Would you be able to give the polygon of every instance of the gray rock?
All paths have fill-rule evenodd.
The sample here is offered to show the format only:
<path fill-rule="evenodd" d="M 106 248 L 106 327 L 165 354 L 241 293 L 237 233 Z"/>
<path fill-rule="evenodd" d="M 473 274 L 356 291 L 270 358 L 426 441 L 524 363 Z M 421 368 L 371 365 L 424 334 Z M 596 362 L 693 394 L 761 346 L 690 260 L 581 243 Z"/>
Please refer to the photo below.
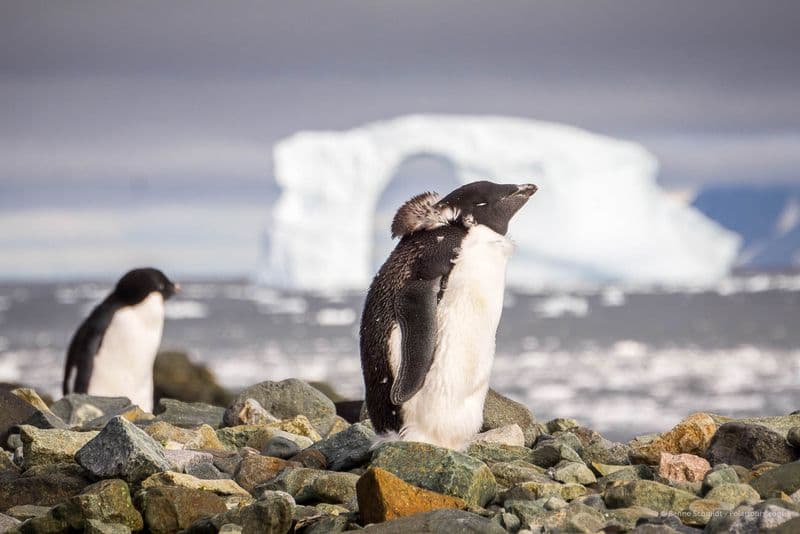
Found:
<path fill-rule="evenodd" d="M 737 506 L 741 504 L 753 504 L 759 501 L 760 497 L 757 491 L 751 485 L 735 483 L 730 483 L 726 484 L 721 484 L 711 489 L 705 496 L 706 499 L 727 503 Z"/>
<path fill-rule="evenodd" d="M 360 423 L 355 423 L 346 429 L 312 445 L 311 448 L 321 452 L 328 462 L 327 468 L 334 471 L 341 471 L 362 465 L 370 459 L 372 442 L 375 434 L 372 429 Z"/>
<path fill-rule="evenodd" d="M 13 517 L 0 513 L 0 534 L 3 534 L 17 527 L 22 522 Z"/>
<path fill-rule="evenodd" d="M 41 410 L 36 410 L 23 424 L 42 429 L 67 429 L 68 425 L 60 418 L 47 409 L 47 411 Z"/>
<path fill-rule="evenodd" d="M 759 493 L 762 498 L 769 498 L 775 496 L 779 496 L 780 491 L 789 495 L 800 489 L 800 462 L 792 462 L 767 471 L 750 481 L 750 485 Z"/>
<path fill-rule="evenodd" d="M 522 404 L 512 400 L 498 393 L 492 389 L 489 389 L 485 400 L 483 414 L 484 419 L 482 431 L 494 429 L 513 424 L 517 424 L 522 430 L 525 437 L 525 446 L 531 447 L 541 432 L 532 412 Z"/>
<path fill-rule="evenodd" d="M 713 466 L 722 463 L 740 465 L 749 468 L 766 461 L 783 464 L 796 460 L 796 454 L 793 448 L 786 442 L 785 437 L 761 425 L 736 422 L 731 422 L 722 425 L 715 434 L 706 453 L 706 457 Z"/>
<path fill-rule="evenodd" d="M 314 494 L 312 489 L 314 481 L 318 478 L 330 472 L 323 470 L 307 468 L 296 468 L 294 469 L 285 469 L 272 479 L 255 487 L 251 493 L 258 498 L 262 496 L 276 492 L 281 492 L 286 493 L 291 496 L 298 502 L 305 502 L 311 500 Z"/>
<path fill-rule="evenodd" d="M 188 468 L 199 465 L 209 465 L 213 468 L 213 455 L 207 452 L 190 450 L 165 450 L 164 454 L 171 467 L 171 470 L 179 472 L 186 473 Z"/>
<path fill-rule="evenodd" d="M 295 503 L 290 495 L 277 491 L 275 492 L 264 492 L 256 502 L 248 506 L 238 507 L 204 520 L 198 521 L 185 530 L 185 534 L 202 534 L 219 532 L 222 526 L 231 524 L 241 526 L 243 532 L 265 534 L 286 534 L 290 529 L 295 507 Z"/>
<path fill-rule="evenodd" d="M 103 478 L 120 477 L 130 481 L 139 481 L 155 473 L 169 470 L 170 465 L 165 456 L 162 447 L 151 437 L 131 423 L 121 417 L 114 417 L 103 430 L 76 453 L 75 460 L 95 476 Z"/>
<path fill-rule="evenodd" d="M 7 510 L 15 506 L 24 505 L 53 506 L 78 493 L 91 483 L 87 473 L 77 465 L 73 464 L 58 464 L 43 466 L 36 466 L 28 470 L 21 476 L 8 479 L 0 479 L 0 510 Z"/>
<path fill-rule="evenodd" d="M 222 427 L 223 416 L 225 412 L 224 408 L 199 402 L 195 402 L 189 403 L 173 399 L 161 398 L 157 410 L 159 412 L 154 421 L 164 421 L 178 427 L 185 428 L 194 428 L 205 423 L 215 429 Z"/>
<path fill-rule="evenodd" d="M 685 509 L 689 503 L 697 499 L 696 495 L 652 481 L 642 480 L 637 480 L 607 489 L 604 499 L 606 504 L 609 508 L 616 508 L 636 506 L 641 506 L 659 511 L 678 513 Z"/>
<path fill-rule="evenodd" d="M 219 470 L 211 463 L 204 463 L 200 464 L 187 466 L 184 472 L 199 479 L 208 480 L 213 480 L 228 479 L 232 478 L 230 475 Z"/>
<path fill-rule="evenodd" d="M 371 466 L 383 468 L 409 483 L 436 492 L 459 497 L 474 506 L 483 506 L 496 495 L 496 481 L 490 469 L 483 463 L 469 456 L 452 450 L 423 443 L 407 442 L 393 442 L 384 444 L 377 448 L 373 455 Z"/>
<path fill-rule="evenodd" d="M 467 450 L 467 454 L 490 465 L 494 463 L 502 462 L 504 463 L 518 461 L 523 461 L 529 463 L 533 463 L 534 455 L 533 451 L 526 447 L 500 444 L 491 442 L 479 441 L 472 443 Z"/>
<path fill-rule="evenodd" d="M 356 485 L 360 477 L 354 473 L 336 472 L 326 472 L 312 481 L 311 488 L 312 500 L 335 504 L 341 504 L 352 510 L 356 508 Z"/>
<path fill-rule="evenodd" d="M 9 508 L 6 512 L 6 514 L 19 520 L 22 521 L 36 517 L 41 517 L 47 514 L 51 507 L 47 506 L 27 505 L 19 505 Z"/>
<path fill-rule="evenodd" d="M 351 523 L 350 519 L 345 515 L 324 515 L 311 520 L 301 529 L 297 529 L 298 534 L 336 534 L 348 531 Z"/>
<path fill-rule="evenodd" d="M 739 484 L 739 479 L 735 469 L 725 464 L 719 464 L 706 474 L 703 481 L 702 490 L 703 494 L 705 494 L 713 488 L 723 484 Z"/>
<path fill-rule="evenodd" d="M 505 501 L 503 505 L 506 511 L 518 518 L 522 526 L 529 527 L 530 525 L 539 523 L 541 519 L 547 512 L 544 506 L 545 499 L 540 499 L 535 501 L 531 500 L 510 499 Z"/>
<path fill-rule="evenodd" d="M 282 436 L 276 436 L 266 441 L 262 451 L 262 455 L 284 459 L 288 459 L 300 452 L 301 448 L 294 441 Z"/>
<path fill-rule="evenodd" d="M 800 426 L 795 426 L 790 429 L 787 434 L 787 440 L 789 444 L 795 447 L 800 447 Z"/>
<path fill-rule="evenodd" d="M 569 418 L 556 418 L 545 423 L 545 425 L 549 434 L 553 434 L 557 432 L 566 431 L 576 428 L 581 426 L 579 422 L 575 419 Z"/>
<path fill-rule="evenodd" d="M 781 525 L 794 518 L 800 517 L 800 513 L 774 504 L 762 503 L 754 507 L 750 513 L 742 514 L 733 514 L 735 517 L 730 525 L 729 531 L 733 534 L 742 534 L 754 532 L 763 532 Z"/>
<path fill-rule="evenodd" d="M 583 427 L 573 427 L 568 432 L 573 435 L 580 441 L 582 450 L 578 451 L 583 461 L 588 465 L 592 463 L 596 463 L 616 465 L 624 465 L 630 463 L 629 458 L 631 448 L 626 444 L 615 442 L 608 440 L 598 433 L 590 429 Z"/>
<path fill-rule="evenodd" d="M 326 435 L 334 423 L 336 415 L 334 404 L 329 398 L 303 381 L 295 379 L 289 379 L 278 382 L 265 381 L 245 389 L 228 408 L 224 414 L 224 426 L 233 426 L 241 424 L 239 414 L 246 401 L 251 398 L 257 401 L 267 411 L 280 419 L 289 419 L 299 415 L 305 415 L 321 435 Z"/>
<path fill-rule="evenodd" d="M 77 529 L 85 527 L 85 521 L 92 519 L 99 520 L 106 523 L 116 523 L 124 525 L 133 530 L 141 530 L 143 526 L 142 516 L 133 505 L 127 484 L 121 480 L 113 479 L 98 482 L 87 487 L 79 494 L 69 499 L 64 507 L 64 511 L 61 515 L 67 517 L 72 527 Z M 51 514 L 57 517 L 59 515 L 57 510 L 51 510 Z"/>
<path fill-rule="evenodd" d="M 132 407 L 131 401 L 125 397 L 103 397 L 73 393 L 65 396 L 54 403 L 50 408 L 53 413 L 59 417 L 71 427 L 80 426 L 103 415 L 117 415 L 124 412 Z"/>
<path fill-rule="evenodd" d="M 505 529 L 488 519 L 467 511 L 447 509 L 423 513 L 378 524 L 367 526 L 362 532 L 373 534 L 406 534 L 410 533 L 423 534 L 506 534 Z"/>
<path fill-rule="evenodd" d="M 506 462 L 496 463 L 491 466 L 491 470 L 496 480 L 497 484 L 503 487 L 509 488 L 517 484 L 530 481 L 535 481 L 546 482 L 550 480 L 545 469 L 535 465 L 525 462 L 516 461 L 514 462 Z"/>
<path fill-rule="evenodd" d="M 553 478 L 559 482 L 568 483 L 575 483 L 584 485 L 596 483 L 596 479 L 593 473 L 586 465 L 581 462 L 576 462 L 562 461 L 553 468 Z"/>
<path fill-rule="evenodd" d="M 564 460 L 574 462 L 582 462 L 582 460 L 577 452 L 570 446 L 557 439 L 549 439 L 545 440 L 540 440 L 533 449 L 529 462 L 544 468 L 552 467 Z"/>

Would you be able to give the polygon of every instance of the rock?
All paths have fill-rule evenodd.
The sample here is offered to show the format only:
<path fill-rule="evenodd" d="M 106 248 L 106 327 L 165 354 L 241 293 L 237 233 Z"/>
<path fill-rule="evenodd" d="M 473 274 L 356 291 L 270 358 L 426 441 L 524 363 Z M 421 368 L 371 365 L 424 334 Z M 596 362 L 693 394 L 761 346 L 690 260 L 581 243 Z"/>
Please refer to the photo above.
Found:
<path fill-rule="evenodd" d="M 50 408 L 53 413 L 59 417 L 71 427 L 80 426 L 105 415 L 113 416 L 123 413 L 133 405 L 127 397 L 102 397 L 75 393 L 66 395 L 54 403 Z"/>
<path fill-rule="evenodd" d="M 6 512 L 6 514 L 19 520 L 22 521 L 36 517 L 41 517 L 47 515 L 51 507 L 47 506 L 27 505 L 19 505 L 9 508 Z"/>
<path fill-rule="evenodd" d="M 634 530 L 638 522 L 642 519 L 654 518 L 658 516 L 658 513 L 647 508 L 635 506 L 633 507 L 620 508 L 611 510 L 602 510 L 607 520 L 606 528 L 613 528 L 617 526 L 618 530 L 626 531 L 630 531 Z"/>
<path fill-rule="evenodd" d="M 768 461 L 783 464 L 794 461 L 796 457 L 794 449 L 788 444 L 783 436 L 763 426 L 738 422 L 731 422 L 723 425 L 718 429 L 712 441 L 706 454 L 706 458 L 714 465 L 721 463 L 740 465 L 750 468 L 757 464 Z"/>
<path fill-rule="evenodd" d="M 324 436 L 325 438 L 330 437 L 349 428 L 351 423 L 346 420 L 338 415 L 334 418 L 334 422 L 328 433 Z M 370 430 L 373 430 L 372 427 L 369 427 Z"/>
<path fill-rule="evenodd" d="M 523 462 L 533 463 L 534 457 L 534 452 L 529 448 L 522 446 L 515 446 L 483 441 L 477 441 L 470 444 L 467 450 L 468 455 L 489 464 L 501 462 L 525 461 Z"/>
<path fill-rule="evenodd" d="M 117 523 L 107 523 L 95 519 L 91 519 L 86 522 L 84 530 L 84 534 L 131 534 L 131 529 L 125 525 Z"/>
<path fill-rule="evenodd" d="M 262 407 L 259 402 L 251 398 L 247 398 L 238 414 L 238 418 L 241 424 L 250 425 L 265 425 L 269 423 L 273 423 L 279 421 L 279 419 L 275 417 Z"/>
<path fill-rule="evenodd" d="M 606 522 L 603 513 L 590 507 L 578 503 L 574 503 L 567 507 L 556 510 L 549 511 L 541 516 L 539 522 L 528 525 L 534 528 L 538 527 L 543 528 L 545 532 L 567 532 L 588 533 L 593 534 L 603 528 Z"/>
<path fill-rule="evenodd" d="M 690 454 L 682 454 L 674 455 L 666 452 L 662 452 L 660 458 L 658 473 L 660 476 L 671 481 L 684 481 L 693 482 L 702 481 L 711 467 L 706 459 Z"/>
<path fill-rule="evenodd" d="M 226 479 L 218 480 L 202 480 L 187 474 L 166 471 L 152 475 L 140 483 L 143 489 L 155 487 L 177 487 L 195 490 L 209 491 L 222 496 L 235 495 L 248 497 L 251 495 L 233 480 Z"/>
<path fill-rule="evenodd" d="M 717 429 L 715 422 L 707 413 L 695 413 L 682 420 L 671 430 L 651 440 L 645 440 L 635 439 L 628 444 L 631 448 L 630 458 L 632 462 L 654 465 L 659 463 L 661 452 L 667 452 L 673 454 L 688 453 L 703 457 Z"/>
<path fill-rule="evenodd" d="M 359 509 L 363 524 L 378 523 L 433 510 L 454 508 L 459 509 L 466 508 L 466 502 L 459 498 L 440 494 L 419 488 L 407 483 L 385 470 L 378 468 L 372 468 L 359 478 L 356 485 Z"/>
<path fill-rule="evenodd" d="M 771 528 L 768 532 L 771 534 L 794 534 L 800 531 L 800 517 L 795 517 L 779 524 L 778 526 Z"/>
<path fill-rule="evenodd" d="M 158 421 L 143 427 L 144 431 L 163 446 L 171 442 L 181 444 L 185 449 L 218 450 L 224 450 L 225 446 L 220 441 L 214 429 L 210 425 L 203 424 L 195 429 L 187 429 L 178 427 L 164 421 Z"/>
<path fill-rule="evenodd" d="M 522 526 L 528 528 L 533 524 L 539 523 L 547 511 L 544 507 L 544 500 L 537 501 L 512 499 L 504 501 L 504 507 L 507 512 L 517 517 Z"/>
<path fill-rule="evenodd" d="M 563 461 L 554 467 L 553 472 L 553 478 L 558 481 L 564 483 L 573 483 L 585 485 L 595 483 L 596 479 L 593 473 L 586 465 L 581 462 L 573 462 Z"/>
<path fill-rule="evenodd" d="M 322 453 L 326 460 L 326 468 L 335 471 L 343 471 L 360 465 L 369 460 L 373 441 L 375 434 L 373 430 L 363 424 L 355 423 L 346 429 L 312 445 L 311 448 Z"/>
<path fill-rule="evenodd" d="M 304 415 L 299 415 L 290 419 L 286 419 L 266 425 L 267 428 L 280 430 L 299 436 L 303 436 L 308 438 L 315 442 L 322 440 L 322 437 L 310 420 Z"/>
<path fill-rule="evenodd" d="M 116 413 L 112 413 L 104 414 L 96 418 L 82 424 L 80 430 L 100 430 L 106 426 L 111 419 L 118 416 L 123 418 L 132 423 L 143 423 L 155 419 L 151 413 L 143 411 L 139 406 L 132 405 Z"/>
<path fill-rule="evenodd" d="M 563 461 L 582 462 L 578 453 L 570 446 L 557 439 L 548 439 L 539 441 L 534 448 L 530 456 L 529 462 L 545 468 L 552 467 Z"/>
<path fill-rule="evenodd" d="M 531 447 L 541 432 L 532 412 L 525 406 L 502 395 L 490 388 L 485 399 L 483 413 L 484 421 L 482 431 L 492 430 L 513 424 L 517 424 L 523 432 L 525 439 L 524 446 Z"/>
<path fill-rule="evenodd" d="M 311 491 L 312 499 L 334 504 L 342 504 L 349 508 L 355 508 L 356 500 L 356 485 L 359 479 L 358 475 L 352 473 L 338 472 L 324 472 L 323 474 L 315 478 L 311 485 Z"/>
<path fill-rule="evenodd" d="M 308 448 L 293 456 L 290 460 L 299 463 L 305 467 L 316 469 L 324 469 L 327 467 L 328 461 L 325 457 L 319 450 Z"/>
<path fill-rule="evenodd" d="M 713 488 L 723 484 L 738 484 L 740 481 L 735 469 L 724 464 L 719 464 L 706 474 L 703 481 L 702 490 L 704 494 L 711 490 Z"/>
<path fill-rule="evenodd" d="M 496 484 L 494 477 L 488 467 L 478 460 L 452 450 L 427 444 L 411 442 L 394 442 L 381 445 L 374 451 L 371 467 L 379 467 L 391 472 L 409 483 L 432 491 L 462 498 L 470 505 L 483 506 L 495 496 Z"/>
<path fill-rule="evenodd" d="M 185 468 L 183 472 L 190 475 L 203 480 L 211 480 L 232 479 L 231 475 L 222 472 L 212 464 L 199 464 L 197 465 L 190 465 Z"/>
<path fill-rule="evenodd" d="M 101 432 L 75 453 L 75 460 L 95 476 L 102 478 L 120 477 L 130 481 L 139 481 L 155 473 L 168 470 L 170 466 L 160 445 L 143 431 L 118 415 L 110 421 Z"/>
<path fill-rule="evenodd" d="M 174 399 L 162 398 L 159 402 L 157 409 L 158 414 L 155 420 L 166 422 L 178 427 L 187 428 L 194 428 L 204 424 L 216 429 L 222 426 L 222 421 L 225 410 L 220 407 L 199 402 L 185 402 Z"/>
<path fill-rule="evenodd" d="M 574 428 L 580 427 L 580 423 L 576 419 L 570 418 L 556 418 L 549 421 L 545 424 L 548 434 L 553 434 L 557 432 L 568 431 Z"/>
<path fill-rule="evenodd" d="M 219 406 L 228 406 L 232 401 L 234 396 L 219 384 L 211 371 L 204 365 L 192 362 L 186 353 L 174 351 L 164 351 L 158 353 L 155 361 L 153 374 L 154 382 L 154 405 L 158 406 L 162 398 L 174 399 L 185 402 L 199 402 Z"/>
<path fill-rule="evenodd" d="M 505 529 L 488 519 L 466 511 L 460 510 L 445 509 L 422 513 L 374 525 L 368 526 L 360 532 L 371 534 L 406 534 L 410 533 L 427 534 L 505 534 Z"/>
<path fill-rule="evenodd" d="M 35 413 L 36 409 L 31 405 L 7 390 L 0 388 L 0 445 L 6 444 L 12 429 L 18 425 L 23 423 Z"/>
<path fill-rule="evenodd" d="M 759 494 L 754 488 L 747 484 L 731 483 L 721 484 L 711 489 L 704 497 L 707 499 L 725 503 L 729 503 L 735 507 L 741 504 L 754 504 L 760 500 Z"/>
<path fill-rule="evenodd" d="M 793 426 L 787 433 L 787 440 L 789 444 L 795 447 L 800 447 L 800 426 Z"/>
<path fill-rule="evenodd" d="M 765 427 L 780 435 L 784 438 L 787 438 L 789 430 L 796 426 L 800 426 L 800 412 L 784 416 L 773 416 L 745 418 L 736 421 L 746 424 L 753 424 Z"/>
<path fill-rule="evenodd" d="M 685 509 L 692 501 L 697 499 L 696 495 L 652 481 L 644 480 L 635 480 L 607 489 L 604 500 L 608 507 L 613 508 L 636 506 L 641 506 L 661 512 L 669 511 L 675 513 Z"/>
<path fill-rule="evenodd" d="M 568 432 L 573 435 L 579 440 L 582 450 L 577 451 L 584 462 L 588 465 L 595 463 L 618 465 L 629 464 L 630 447 L 626 444 L 614 442 L 608 440 L 598 433 L 590 429 L 583 427 L 573 427 Z"/>
<path fill-rule="evenodd" d="M 78 524 L 72 524 L 72 528 L 82 528 L 85 520 L 98 520 L 104 523 L 116 523 L 124 525 L 130 529 L 137 531 L 143 529 L 143 522 L 141 514 L 133 506 L 128 486 L 124 481 L 117 479 L 99 481 L 87 487 L 79 494 L 69 499 L 66 506 L 73 510 L 68 514 L 79 518 Z"/>
<path fill-rule="evenodd" d="M 771 532 L 772 529 L 780 526 L 795 518 L 800 517 L 800 513 L 774 504 L 762 503 L 749 510 L 743 510 L 737 509 L 732 514 L 732 522 L 730 523 L 729 532 L 736 533 L 765 532 Z"/>
<path fill-rule="evenodd" d="M 267 441 L 261 451 L 263 455 L 283 459 L 287 459 L 297 454 L 301 451 L 300 447 L 293 441 L 282 436 L 275 436 Z"/>
<path fill-rule="evenodd" d="M 288 467 L 300 466 L 298 464 L 277 458 L 258 455 L 249 455 L 244 457 L 234 475 L 234 480 L 243 488 L 249 492 L 253 490 L 257 485 L 272 479 L 280 472 Z"/>
<path fill-rule="evenodd" d="M 10 390 L 11 393 L 25 401 L 36 409 L 42 412 L 50 412 L 49 406 L 45 403 L 34 389 L 24 387 L 21 387 Z"/>
<path fill-rule="evenodd" d="M 518 424 L 513 424 L 493 429 L 477 434 L 471 442 L 482 442 L 522 447 L 525 447 L 525 436 Z"/>
<path fill-rule="evenodd" d="M 187 468 L 203 464 L 212 465 L 213 459 L 213 455 L 207 452 L 190 450 L 164 450 L 165 456 L 171 467 L 171 470 L 182 473 L 186 472 Z"/>
<path fill-rule="evenodd" d="M 312 486 L 315 479 L 329 472 L 323 470 L 308 468 L 297 468 L 283 470 L 274 478 L 260 485 L 253 490 L 253 494 L 257 497 L 269 493 L 277 491 L 286 493 L 294 498 L 298 502 L 305 502 L 309 500 L 313 497 L 313 493 Z"/>
<path fill-rule="evenodd" d="M 68 430 L 50 429 L 43 430 L 27 425 L 21 425 L 20 434 L 23 444 L 23 465 L 26 470 L 33 466 L 64 462 L 72 462 L 76 452 L 99 433 L 95 432 L 73 432 Z"/>
<path fill-rule="evenodd" d="M 0 513 L 0 534 L 6 533 L 19 526 L 22 522 L 13 517 Z"/>
<path fill-rule="evenodd" d="M 13 506 L 25 505 L 53 506 L 77 494 L 91 483 L 81 468 L 74 464 L 56 464 L 58 465 L 38 466 L 33 468 L 19 477 L 0 481 L 0 510 L 7 510 Z"/>
<path fill-rule="evenodd" d="M 145 489 L 140 498 L 140 506 L 143 512 L 145 524 L 151 533 L 173 533 L 189 527 L 195 522 L 227 511 L 225 501 L 213 492 L 181 487 L 172 487 L 161 486 Z"/>
<path fill-rule="evenodd" d="M 530 481 L 548 482 L 550 479 L 545 469 L 530 463 L 518 461 L 512 462 L 499 462 L 492 465 L 490 469 L 495 477 L 497 484 L 503 487 L 511 487 L 517 484 Z"/>
<path fill-rule="evenodd" d="M 750 481 L 750 485 L 765 499 L 775 496 L 780 496 L 781 492 L 789 495 L 800 489 L 800 462 L 792 462 L 767 471 Z"/>
<path fill-rule="evenodd" d="M 692 526 L 704 527 L 711 518 L 723 511 L 729 511 L 733 509 L 734 505 L 726 502 L 722 502 L 707 498 L 702 499 L 698 499 L 689 503 L 687 507 L 678 514 L 684 524 Z"/>
<path fill-rule="evenodd" d="M 186 530 L 184 534 L 204 534 L 210 532 L 221 532 L 222 525 L 239 525 L 244 533 L 275 534 L 284 534 L 290 531 L 295 507 L 295 503 L 288 494 L 281 492 L 266 492 L 261 499 L 247 506 L 238 507 L 204 520 L 197 522 Z"/>
<path fill-rule="evenodd" d="M 320 434 L 324 435 L 328 433 L 335 420 L 336 414 L 335 407 L 332 401 L 323 394 L 306 383 L 296 379 L 289 379 L 279 382 L 265 381 L 245 389 L 228 408 L 225 412 L 224 417 L 225 426 L 233 426 L 243 424 L 238 415 L 247 399 L 254 399 L 266 410 L 279 419 L 289 419 L 301 415 L 306 416 Z M 293 430 L 283 429 L 291 432 Z"/>
<path fill-rule="evenodd" d="M 61 419 L 48 410 L 46 411 L 36 410 L 31 417 L 25 420 L 23 424 L 42 429 L 67 429 L 68 427 Z"/>

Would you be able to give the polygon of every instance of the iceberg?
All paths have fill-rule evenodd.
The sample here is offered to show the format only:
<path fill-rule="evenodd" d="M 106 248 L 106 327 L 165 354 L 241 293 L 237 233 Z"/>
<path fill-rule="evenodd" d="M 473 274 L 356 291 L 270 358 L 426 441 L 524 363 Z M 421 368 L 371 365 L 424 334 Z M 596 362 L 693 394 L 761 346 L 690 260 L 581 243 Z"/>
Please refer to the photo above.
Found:
<path fill-rule="evenodd" d="M 274 146 L 274 175 L 282 191 L 274 207 L 265 241 L 266 251 L 259 278 L 265 284 L 278 287 L 321 291 L 365 288 L 372 279 L 373 224 L 379 199 L 400 165 L 411 157 L 430 156 L 450 161 L 461 184 L 484 179 L 507 183 L 534 182 L 541 190 L 513 220 L 508 234 L 518 245 L 507 272 L 509 285 L 520 288 L 608 283 L 709 284 L 728 274 L 739 248 L 739 237 L 668 194 L 656 183 L 657 160 L 642 146 L 564 125 L 510 117 L 440 115 L 413 115 L 371 123 L 346 131 L 299 131 Z"/>

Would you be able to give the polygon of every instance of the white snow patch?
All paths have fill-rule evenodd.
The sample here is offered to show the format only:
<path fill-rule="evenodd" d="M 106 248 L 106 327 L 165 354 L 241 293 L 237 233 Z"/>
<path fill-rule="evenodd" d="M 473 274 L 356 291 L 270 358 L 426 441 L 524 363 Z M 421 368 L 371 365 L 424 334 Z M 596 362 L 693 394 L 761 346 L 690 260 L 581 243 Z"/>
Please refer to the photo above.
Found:
<path fill-rule="evenodd" d="M 517 253 L 509 265 L 508 280 L 512 287 L 618 281 L 709 284 L 725 275 L 734 263 L 740 239 L 694 209 L 672 198 L 656 182 L 657 161 L 640 145 L 590 133 L 564 125 L 515 118 L 484 116 L 413 115 L 369 124 L 347 131 L 311 131 L 296 133 L 274 146 L 274 173 L 282 193 L 272 213 L 265 262 L 258 279 L 268 285 L 305 289 L 367 287 L 372 277 L 373 222 L 379 198 L 404 160 L 423 154 L 450 160 L 460 183 L 489 179 L 507 183 L 536 183 L 541 191 L 513 218 L 509 234 L 518 243 Z M 408 191 L 409 197 L 422 191 Z"/>
<path fill-rule="evenodd" d="M 626 297 L 624 291 L 617 287 L 611 286 L 604 289 L 601 294 L 601 301 L 604 306 L 611 307 L 616 307 L 624 305 L 626 301 Z"/>

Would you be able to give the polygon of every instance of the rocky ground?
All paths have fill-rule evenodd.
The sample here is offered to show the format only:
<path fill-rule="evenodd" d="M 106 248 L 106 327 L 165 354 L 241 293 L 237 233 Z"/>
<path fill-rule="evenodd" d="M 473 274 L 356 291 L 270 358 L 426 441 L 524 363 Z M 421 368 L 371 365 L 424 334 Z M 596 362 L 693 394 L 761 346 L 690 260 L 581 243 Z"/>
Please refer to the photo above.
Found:
<path fill-rule="evenodd" d="M 51 533 L 67 532 L 120 533 L 133 531 L 207 533 L 324 533 L 362 530 L 373 533 L 548 532 L 800 532 L 800 467 L 796 446 L 800 444 L 800 414 L 733 421 L 714 414 L 694 413 L 663 434 L 641 436 L 627 443 L 613 443 L 571 418 L 539 423 L 525 407 L 491 391 L 485 407 L 485 429 L 464 453 L 420 443 L 390 443 L 371 449 L 373 432 L 368 421 L 350 423 L 338 415 L 332 397 L 297 379 L 256 384 L 231 399 L 227 407 L 161 398 L 156 416 L 141 411 L 126 399 L 70 395 L 47 406 L 31 389 L 0 390 L 0 520 L 0 532 Z"/>

